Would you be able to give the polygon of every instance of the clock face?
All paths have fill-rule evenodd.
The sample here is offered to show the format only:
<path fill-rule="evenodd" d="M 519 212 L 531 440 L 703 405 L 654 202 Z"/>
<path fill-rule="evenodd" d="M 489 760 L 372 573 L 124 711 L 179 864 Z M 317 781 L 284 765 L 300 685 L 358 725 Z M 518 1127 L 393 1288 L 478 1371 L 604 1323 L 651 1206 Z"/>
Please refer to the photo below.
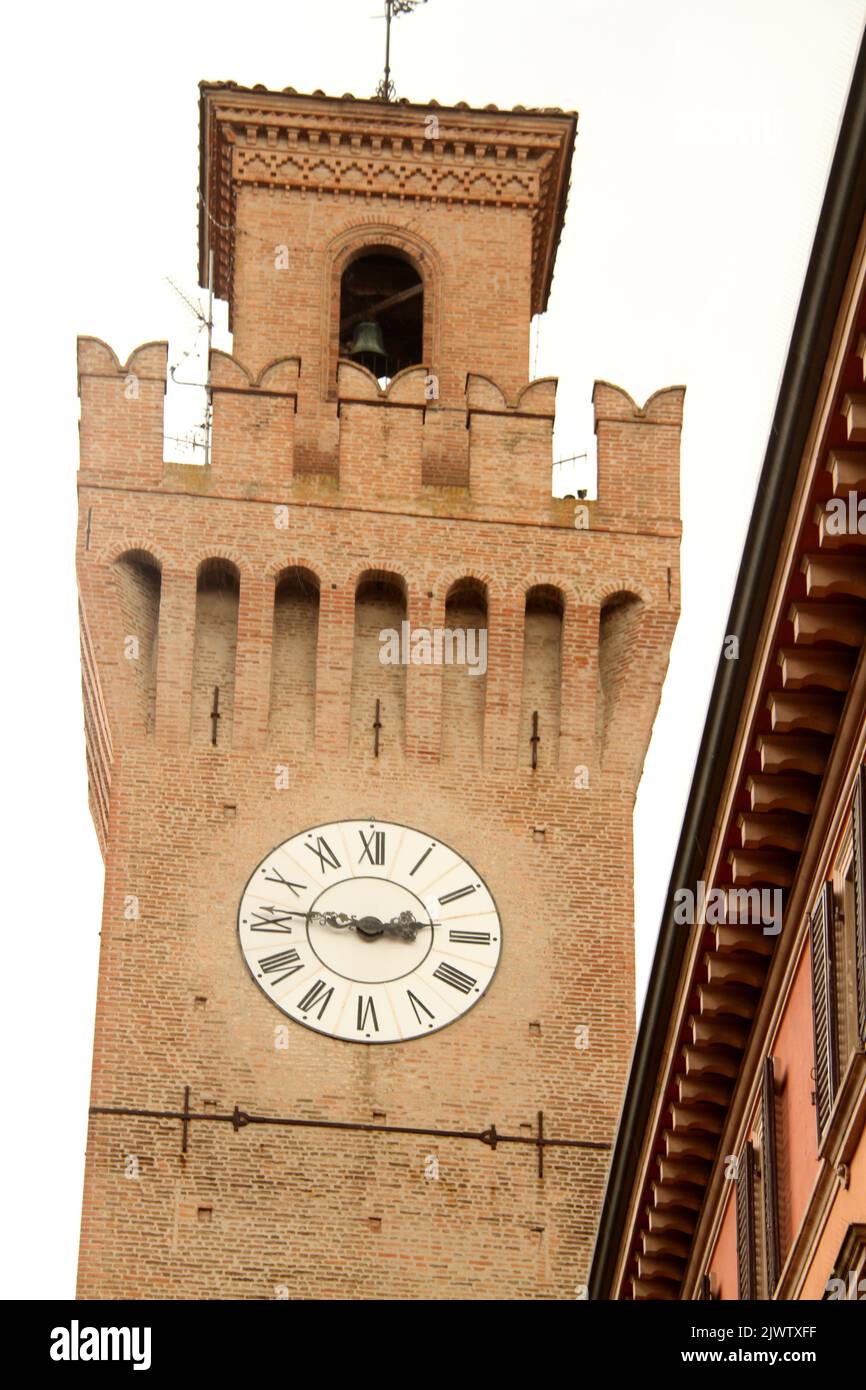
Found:
<path fill-rule="evenodd" d="M 242 895 L 238 916 L 239 943 L 253 979 L 285 1015 L 312 1029 L 348 1041 L 367 1043 L 398 1042 L 427 1035 L 454 1021 L 476 1004 L 491 982 L 501 951 L 502 927 L 492 895 L 474 868 L 449 846 L 417 829 L 384 821 L 336 821 L 301 832 L 271 851 L 253 872 Z"/>

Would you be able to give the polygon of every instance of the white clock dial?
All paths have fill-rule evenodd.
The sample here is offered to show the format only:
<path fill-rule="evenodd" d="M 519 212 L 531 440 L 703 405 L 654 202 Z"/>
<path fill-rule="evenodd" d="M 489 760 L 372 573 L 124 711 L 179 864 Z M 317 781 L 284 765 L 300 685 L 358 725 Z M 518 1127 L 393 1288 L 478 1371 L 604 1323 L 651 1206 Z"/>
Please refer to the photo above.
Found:
<path fill-rule="evenodd" d="M 502 930 L 495 902 L 485 883 L 468 862 L 442 842 L 413 828 L 385 821 L 348 820 L 305 829 L 270 852 L 252 873 L 240 901 L 238 927 L 241 950 L 254 980 L 285 1015 L 312 1029 L 350 1042 L 395 1043 L 422 1036 L 447 1026 L 479 1001 L 492 980 L 501 952 Z"/>

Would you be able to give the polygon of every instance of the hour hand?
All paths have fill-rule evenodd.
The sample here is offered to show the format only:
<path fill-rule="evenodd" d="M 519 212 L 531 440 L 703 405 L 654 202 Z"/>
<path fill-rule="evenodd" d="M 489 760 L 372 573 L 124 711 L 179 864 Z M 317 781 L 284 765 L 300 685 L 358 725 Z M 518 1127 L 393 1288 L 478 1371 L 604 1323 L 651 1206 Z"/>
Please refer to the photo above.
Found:
<path fill-rule="evenodd" d="M 309 915 L 310 924 L 325 925 L 340 929 L 349 929 L 357 924 L 357 918 L 344 913 L 311 911 Z"/>

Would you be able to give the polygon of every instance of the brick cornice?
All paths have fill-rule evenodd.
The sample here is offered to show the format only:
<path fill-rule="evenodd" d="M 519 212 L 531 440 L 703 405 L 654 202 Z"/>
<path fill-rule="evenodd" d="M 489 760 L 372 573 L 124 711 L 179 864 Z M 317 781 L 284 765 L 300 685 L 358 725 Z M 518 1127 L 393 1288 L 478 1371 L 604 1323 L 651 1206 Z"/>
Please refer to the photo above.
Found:
<path fill-rule="evenodd" d="M 542 312 L 546 304 L 565 206 L 576 121 L 574 114 L 551 111 L 497 111 L 332 98 L 203 84 L 201 91 L 201 174 L 200 275 L 206 284 L 208 251 L 214 249 L 216 294 L 231 300 L 237 193 L 242 186 L 282 190 L 286 196 L 375 200 L 376 207 L 427 204 L 525 211 L 532 219 L 532 313 Z"/>

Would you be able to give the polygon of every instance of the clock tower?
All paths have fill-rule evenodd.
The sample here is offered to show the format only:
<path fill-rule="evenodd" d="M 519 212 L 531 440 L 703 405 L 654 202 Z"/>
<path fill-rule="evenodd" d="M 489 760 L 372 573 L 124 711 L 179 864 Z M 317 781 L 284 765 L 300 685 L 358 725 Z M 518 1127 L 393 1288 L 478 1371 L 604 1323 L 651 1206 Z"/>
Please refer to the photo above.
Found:
<path fill-rule="evenodd" d="M 427 106 L 205 83 L 201 88 L 200 276 L 229 307 L 233 354 L 210 353 L 207 463 L 163 462 L 166 343 L 144 344 L 123 365 L 101 340 L 80 339 L 81 446 L 78 557 L 89 797 L 107 866 L 78 1287 L 81 1298 L 557 1299 L 581 1296 L 634 1032 L 632 809 L 678 613 L 678 460 L 683 388 L 662 389 L 640 407 L 619 387 L 595 383 L 598 500 L 555 499 L 550 492 L 556 380 L 529 380 L 529 320 L 546 307 L 566 202 L 576 118 L 561 111 Z"/>

